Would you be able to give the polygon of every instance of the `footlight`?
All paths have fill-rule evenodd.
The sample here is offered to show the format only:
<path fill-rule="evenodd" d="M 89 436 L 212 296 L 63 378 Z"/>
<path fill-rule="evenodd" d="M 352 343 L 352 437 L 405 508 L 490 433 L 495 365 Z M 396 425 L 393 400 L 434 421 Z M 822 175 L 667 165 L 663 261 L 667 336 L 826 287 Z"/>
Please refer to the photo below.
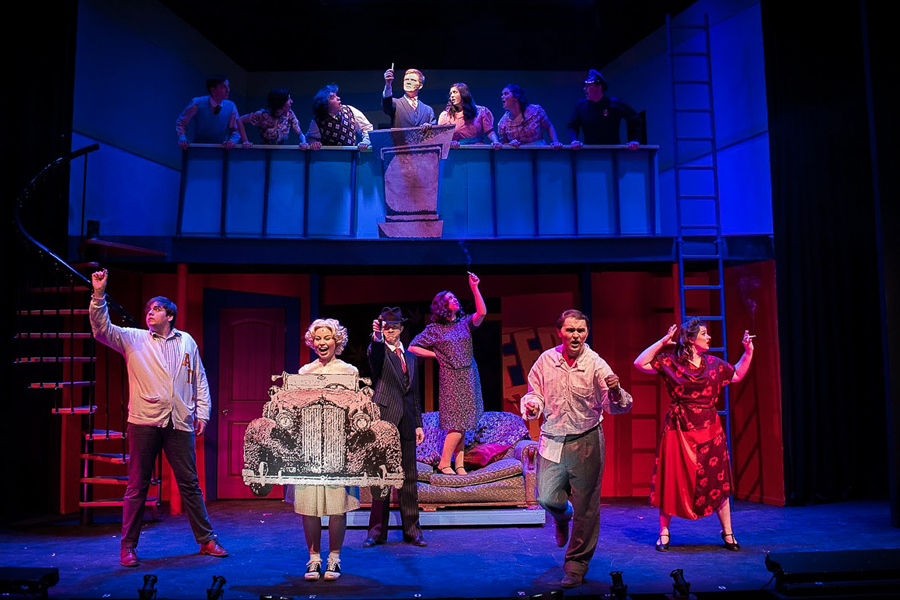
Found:
<path fill-rule="evenodd" d="M 675 569 L 669 574 L 673 579 L 673 598 L 678 599 L 687 599 L 692 598 L 690 591 L 690 583 L 685 580 L 682 569 Z"/>
<path fill-rule="evenodd" d="M 139 600 L 152 600 L 156 598 L 157 590 L 154 588 L 158 580 L 157 576 L 153 574 L 148 574 L 143 576 L 143 584 L 142 588 L 138 590 L 138 596 Z"/>
<path fill-rule="evenodd" d="M 627 591 L 628 586 L 623 581 L 622 571 L 612 571 L 610 574 L 612 580 L 612 584 L 610 587 L 610 595 L 617 600 L 625 600 L 628 598 Z"/>
<path fill-rule="evenodd" d="M 207 591 L 207 600 L 222 600 L 224 593 L 224 588 L 226 581 L 224 577 L 218 575 L 212 576 L 212 585 Z"/>

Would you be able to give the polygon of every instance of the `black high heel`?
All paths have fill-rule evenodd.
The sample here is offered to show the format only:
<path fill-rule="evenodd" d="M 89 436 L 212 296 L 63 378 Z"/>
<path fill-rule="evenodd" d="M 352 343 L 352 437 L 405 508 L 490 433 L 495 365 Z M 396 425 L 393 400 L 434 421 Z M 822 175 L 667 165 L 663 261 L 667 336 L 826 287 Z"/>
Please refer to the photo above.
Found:
<path fill-rule="evenodd" d="M 657 542 L 655 546 L 656 550 L 660 552 L 664 552 L 668 550 L 669 546 L 670 534 L 666 533 L 660 533 Z M 664 543 L 661 541 L 664 536 L 668 540 Z"/>
<path fill-rule="evenodd" d="M 731 551 L 740 551 L 740 546 L 735 537 L 733 533 L 726 533 L 722 530 L 721 535 L 725 548 Z M 732 541 L 730 543 L 726 538 L 730 537 Z"/>

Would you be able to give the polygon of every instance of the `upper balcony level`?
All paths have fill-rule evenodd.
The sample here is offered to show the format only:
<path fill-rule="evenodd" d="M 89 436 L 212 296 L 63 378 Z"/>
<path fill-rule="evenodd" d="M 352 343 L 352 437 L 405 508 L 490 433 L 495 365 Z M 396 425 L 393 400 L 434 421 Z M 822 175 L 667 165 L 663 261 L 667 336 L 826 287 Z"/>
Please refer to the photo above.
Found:
<path fill-rule="evenodd" d="M 184 151 L 176 201 L 152 199 L 159 211 L 171 206 L 169 215 L 146 215 L 155 222 L 134 219 L 136 205 L 104 197 L 107 191 L 89 192 L 84 207 L 84 220 L 99 220 L 102 238 L 156 248 L 167 253 L 166 261 L 181 262 L 271 264 L 451 264 L 474 261 L 501 264 L 668 261 L 674 258 L 673 202 L 661 202 L 657 146 L 644 146 L 632 151 L 623 146 L 586 146 L 579 148 L 462 146 L 451 150 L 440 164 L 437 213 L 444 226 L 440 239 L 381 239 L 378 230 L 387 213 L 382 163 L 377 153 L 352 147 L 326 147 L 314 152 L 293 146 L 264 146 L 227 150 L 219 146 L 197 144 Z M 764 235 L 735 235 L 729 259 L 771 258 L 771 238 Z M 73 169 L 73 209 L 80 194 L 77 167 Z M 149 192 L 131 189 L 137 200 Z M 104 219 L 119 225 L 113 233 Z M 97 186 L 89 173 L 87 189 Z"/>

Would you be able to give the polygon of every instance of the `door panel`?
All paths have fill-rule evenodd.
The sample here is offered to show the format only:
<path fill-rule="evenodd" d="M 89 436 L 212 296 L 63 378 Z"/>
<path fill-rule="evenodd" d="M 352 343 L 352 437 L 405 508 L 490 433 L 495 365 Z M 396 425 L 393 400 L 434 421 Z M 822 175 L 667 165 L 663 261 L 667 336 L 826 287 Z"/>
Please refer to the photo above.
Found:
<path fill-rule="evenodd" d="M 268 389 L 272 384 L 271 375 L 281 373 L 285 367 L 285 310 L 280 308 L 225 308 L 220 311 L 218 427 L 219 451 L 217 455 L 217 498 L 222 499 L 256 499 L 242 479 L 244 433 L 250 421 L 261 416 L 263 405 L 269 400 Z M 282 496 L 281 486 L 275 486 L 268 497 L 278 498 Z"/>

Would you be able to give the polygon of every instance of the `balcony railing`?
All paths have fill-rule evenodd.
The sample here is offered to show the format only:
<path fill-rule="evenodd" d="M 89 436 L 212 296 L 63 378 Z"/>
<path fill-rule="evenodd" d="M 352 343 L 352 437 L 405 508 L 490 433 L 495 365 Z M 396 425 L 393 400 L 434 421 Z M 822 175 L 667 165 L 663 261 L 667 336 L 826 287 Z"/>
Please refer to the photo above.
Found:
<path fill-rule="evenodd" d="M 451 150 L 448 160 L 443 161 L 438 209 L 445 239 L 652 236 L 659 234 L 656 146 L 645 146 L 630 151 L 621 146 L 585 146 L 579 150 L 530 147 L 494 149 L 484 146 L 466 146 Z M 381 161 L 374 153 L 350 147 L 324 147 L 318 151 L 303 151 L 294 146 L 257 146 L 248 150 L 224 150 L 221 146 L 194 144 L 184 153 L 176 235 L 182 237 L 274 238 L 285 239 L 321 238 L 378 239 L 378 223 L 384 221 L 386 211 Z"/>

